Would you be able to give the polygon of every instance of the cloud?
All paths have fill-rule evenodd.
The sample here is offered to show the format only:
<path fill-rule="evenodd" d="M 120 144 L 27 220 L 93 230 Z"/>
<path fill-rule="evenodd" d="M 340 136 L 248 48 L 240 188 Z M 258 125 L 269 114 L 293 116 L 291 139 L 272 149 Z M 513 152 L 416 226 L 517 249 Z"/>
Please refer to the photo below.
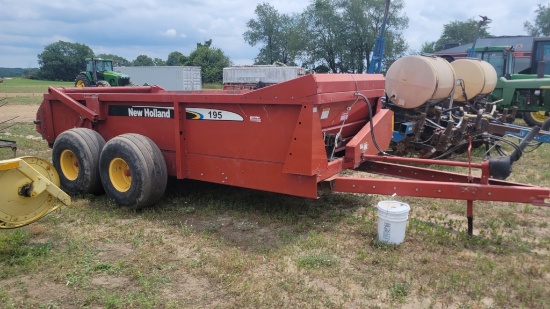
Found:
<path fill-rule="evenodd" d="M 97 53 L 115 54 L 133 61 L 140 53 L 155 58 L 166 59 L 170 52 L 177 51 L 187 55 L 195 49 L 197 43 L 212 39 L 213 45 L 220 48 L 235 62 L 241 64 L 251 64 L 258 53 L 260 46 L 249 46 L 243 39 L 247 21 L 256 18 L 254 11 L 257 5 L 264 1 L 252 0 L 190 0 L 182 1 L 160 0 L 137 0 L 127 1 L 95 0 L 92 5 L 79 0 L 28 0 L 22 1 L 0 0 L 0 63 L 1 67 L 18 67 L 38 66 L 36 55 L 42 52 L 45 46 L 60 40 L 88 45 Z M 533 20 L 539 0 L 503 0 L 489 9 L 485 2 L 477 0 L 454 1 L 452 5 L 444 1 L 420 0 L 403 0 L 406 5 L 403 12 L 410 18 L 409 28 L 403 33 L 412 50 L 419 49 L 424 42 L 437 40 L 443 31 L 443 25 L 455 20 L 465 20 L 486 14 L 493 20 L 488 31 L 495 35 L 511 35 L 524 34 L 523 21 Z M 302 12 L 313 1 L 271 0 L 271 4 L 281 13 L 290 14 Z"/>
<path fill-rule="evenodd" d="M 177 31 L 175 29 L 171 28 L 172 29 L 168 29 L 160 34 L 164 35 L 162 36 L 171 37 L 177 37 Z"/>
<path fill-rule="evenodd" d="M 534 12 L 540 0 L 525 0 L 521 1 L 509 0 L 500 1 L 498 5 L 488 6 L 486 2 L 482 1 L 472 0 L 454 1 L 451 6 L 447 1 L 415 0 L 407 0 L 404 5 L 406 5 L 404 10 L 409 18 L 409 28 L 404 31 L 405 38 L 408 42 L 411 49 L 418 51 L 424 42 L 430 42 L 438 40 L 444 29 L 444 25 L 454 21 L 464 21 L 472 18 L 479 21 L 479 15 L 485 15 L 492 19 L 488 29 L 489 33 L 496 36 L 511 35 L 526 35 L 523 27 L 523 23 L 528 20 L 534 20 L 535 14 Z"/>

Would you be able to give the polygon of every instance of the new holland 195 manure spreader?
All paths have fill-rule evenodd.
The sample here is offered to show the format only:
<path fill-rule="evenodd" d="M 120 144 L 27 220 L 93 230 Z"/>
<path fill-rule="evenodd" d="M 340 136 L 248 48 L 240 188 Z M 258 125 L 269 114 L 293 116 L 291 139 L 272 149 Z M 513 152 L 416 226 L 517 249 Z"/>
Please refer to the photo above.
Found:
<path fill-rule="evenodd" d="M 547 206 L 544 200 L 550 196 L 550 189 L 493 179 L 492 175 L 508 174 L 512 160 L 486 161 L 481 164 L 381 156 L 391 143 L 393 127 L 393 111 L 382 108 L 382 98 L 385 93 L 385 80 L 381 74 L 313 74 L 256 90 L 167 91 L 159 87 L 58 88 L 50 87 L 37 113 L 36 128 L 53 149 L 53 164 L 59 173 L 62 188 L 69 193 L 99 193 L 102 189 L 118 204 L 137 209 L 152 205 L 164 194 L 168 176 L 218 183 L 317 199 L 319 184 L 325 184 L 333 191 L 467 200 L 470 231 L 474 200 L 512 201 Z M 477 177 L 403 165 L 407 162 L 459 166 L 481 169 L 481 176 Z M 346 168 L 394 176 L 402 179 L 390 179 L 338 176 Z"/>

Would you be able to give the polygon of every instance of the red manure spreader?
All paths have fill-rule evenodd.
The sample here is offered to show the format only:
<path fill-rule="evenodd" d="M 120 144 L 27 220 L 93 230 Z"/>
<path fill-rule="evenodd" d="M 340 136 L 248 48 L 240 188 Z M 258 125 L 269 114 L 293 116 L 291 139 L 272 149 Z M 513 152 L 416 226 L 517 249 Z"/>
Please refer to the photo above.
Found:
<path fill-rule="evenodd" d="M 444 161 L 384 155 L 391 142 L 393 129 L 393 111 L 382 108 L 386 79 L 380 74 L 311 74 L 256 90 L 167 91 L 160 87 L 50 88 L 37 113 L 36 128 L 53 149 L 53 164 L 58 172 L 62 189 L 69 193 L 98 193 L 103 191 L 118 204 L 136 209 L 149 206 L 158 201 L 165 191 L 168 176 L 231 185 L 317 199 L 319 190 L 327 188 L 339 192 L 426 197 L 465 200 L 470 232 L 472 228 L 473 201 L 482 200 L 528 203 L 547 207 L 545 200 L 550 197 L 550 189 L 501 180 L 509 174 L 514 157 L 499 157 L 480 163 Z M 418 167 L 419 164 L 460 166 L 481 171 L 478 177 Z M 340 172 L 348 169 L 396 177 L 340 176 Z"/>

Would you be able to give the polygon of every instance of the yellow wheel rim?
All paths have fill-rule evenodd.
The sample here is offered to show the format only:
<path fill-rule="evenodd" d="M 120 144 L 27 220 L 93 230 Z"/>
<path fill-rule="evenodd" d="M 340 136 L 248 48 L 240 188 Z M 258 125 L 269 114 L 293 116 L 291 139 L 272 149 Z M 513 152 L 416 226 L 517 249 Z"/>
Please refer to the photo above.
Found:
<path fill-rule="evenodd" d="M 546 115 L 544 111 L 539 111 L 535 112 L 531 112 L 531 117 L 536 121 L 540 123 L 542 123 L 547 120 L 548 117 Z"/>
<path fill-rule="evenodd" d="M 78 80 L 76 84 L 76 87 L 85 87 L 85 85 L 83 81 L 82 80 Z"/>
<path fill-rule="evenodd" d="M 79 172 L 79 168 L 78 161 L 75 155 L 72 151 L 68 150 L 63 150 L 60 156 L 60 164 L 61 170 L 63 174 L 68 180 L 73 181 L 77 179 Z"/>
<path fill-rule="evenodd" d="M 123 159 L 119 158 L 115 158 L 110 162 L 109 167 L 109 177 L 115 189 L 120 192 L 124 192 L 128 191 L 131 185 L 132 179 L 130 170 L 128 165 Z"/>

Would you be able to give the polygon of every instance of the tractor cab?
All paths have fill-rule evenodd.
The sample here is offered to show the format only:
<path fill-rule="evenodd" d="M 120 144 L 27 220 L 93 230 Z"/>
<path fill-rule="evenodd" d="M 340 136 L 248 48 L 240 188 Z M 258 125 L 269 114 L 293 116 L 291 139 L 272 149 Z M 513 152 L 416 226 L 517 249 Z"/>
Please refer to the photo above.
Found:
<path fill-rule="evenodd" d="M 112 66 L 112 60 L 97 58 L 88 58 L 87 57 L 86 62 L 87 71 L 91 73 L 92 74 L 96 74 L 97 78 L 94 79 L 96 80 L 105 80 L 104 75 L 105 72 L 111 72 L 113 71 Z"/>
<path fill-rule="evenodd" d="M 514 65 L 514 51 L 512 46 L 494 46 L 492 47 L 481 47 L 475 48 L 476 53 L 475 54 L 476 57 L 489 63 L 495 68 L 497 74 L 497 78 L 504 77 L 509 80 L 513 71 Z"/>
<path fill-rule="evenodd" d="M 534 39 L 533 44 L 531 64 L 531 71 L 530 73 L 539 75 L 550 75 L 550 37 L 539 37 Z"/>

